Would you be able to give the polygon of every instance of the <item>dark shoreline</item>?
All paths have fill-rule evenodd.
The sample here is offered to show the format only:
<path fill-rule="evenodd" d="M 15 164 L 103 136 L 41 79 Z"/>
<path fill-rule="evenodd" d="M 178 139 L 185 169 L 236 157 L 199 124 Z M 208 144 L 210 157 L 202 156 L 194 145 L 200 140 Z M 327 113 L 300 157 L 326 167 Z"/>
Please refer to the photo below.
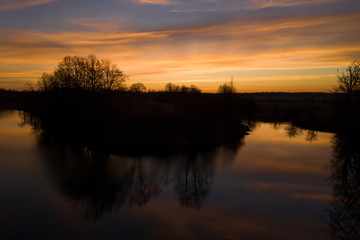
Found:
<path fill-rule="evenodd" d="M 180 151 L 196 151 L 200 149 L 210 149 L 225 144 L 240 142 L 250 130 L 251 122 L 261 121 L 267 122 L 289 123 L 294 126 L 309 130 L 330 132 L 334 133 L 338 132 L 338 110 L 334 94 L 326 93 L 255 93 L 233 94 L 181 93 L 168 93 L 162 92 L 150 93 L 106 92 L 94 94 L 83 92 L 62 92 L 54 93 L 4 91 L 0 92 L 0 109 L 14 109 L 24 111 L 23 118 L 24 123 L 29 123 L 46 138 L 55 137 L 76 147 L 85 147 L 97 151 L 124 154 L 164 154 Z"/>
<path fill-rule="evenodd" d="M 24 111 L 23 116 L 23 122 L 28 123 L 45 138 L 51 138 L 56 137 L 57 141 L 66 142 L 73 146 L 81 148 L 85 147 L 95 151 L 129 155 L 165 155 L 170 153 L 211 149 L 224 144 L 240 142 L 250 129 L 242 123 L 245 119 L 250 119 L 256 109 L 255 101 L 234 95 L 205 94 L 191 93 L 153 93 L 141 94 L 118 92 L 109 92 L 93 94 L 80 92 L 43 93 L 35 92 L 12 98 L 20 101 L 12 105 L 15 109 Z"/>

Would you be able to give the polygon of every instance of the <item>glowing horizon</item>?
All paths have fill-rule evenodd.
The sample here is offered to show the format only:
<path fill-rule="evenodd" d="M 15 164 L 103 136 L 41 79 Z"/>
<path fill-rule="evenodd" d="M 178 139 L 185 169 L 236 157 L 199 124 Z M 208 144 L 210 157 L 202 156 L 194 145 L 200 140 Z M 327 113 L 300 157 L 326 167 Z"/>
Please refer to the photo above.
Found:
<path fill-rule="evenodd" d="M 276 0 L 272 1 L 260 0 L 226 0 L 222 1 L 210 0 L 107 0 L 102 2 L 81 0 L 74 2 L 66 0 L 5 0 L 0 6 L 0 88 L 26 89 L 26 83 L 36 83 L 43 72 L 52 72 L 65 55 L 77 55 L 84 56 L 92 53 L 101 58 L 109 59 L 129 76 L 128 84 L 143 82 L 148 89 L 161 90 L 167 82 L 189 85 L 194 84 L 206 92 L 215 92 L 219 85 L 229 81 L 233 75 L 238 92 L 263 92 L 276 91 L 299 92 L 325 92 L 331 90 L 336 83 L 339 68 L 346 66 L 353 60 L 360 58 L 360 25 L 360 2 L 353 0 Z"/>

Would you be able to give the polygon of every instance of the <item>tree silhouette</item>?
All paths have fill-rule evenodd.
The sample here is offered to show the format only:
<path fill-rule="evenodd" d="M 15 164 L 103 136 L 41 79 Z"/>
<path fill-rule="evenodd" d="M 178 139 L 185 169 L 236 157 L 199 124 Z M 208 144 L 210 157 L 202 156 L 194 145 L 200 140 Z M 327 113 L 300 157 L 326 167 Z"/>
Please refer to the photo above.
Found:
<path fill-rule="evenodd" d="M 359 136 L 360 130 L 357 119 L 344 119 L 344 129 L 334 135 L 333 142 L 333 155 L 330 163 L 331 175 L 330 179 L 333 186 L 333 196 L 331 202 L 331 209 L 329 209 L 329 233 L 332 239 L 344 239 L 351 240 L 360 239 L 360 141 Z"/>
<path fill-rule="evenodd" d="M 180 91 L 184 93 L 199 93 L 202 91 L 194 85 L 191 85 L 190 87 L 183 85 L 180 87 Z"/>
<path fill-rule="evenodd" d="M 236 92 L 236 90 L 235 86 L 234 86 L 232 81 L 229 83 L 227 82 L 222 85 L 219 86 L 218 91 L 219 93 L 224 94 L 231 94 Z"/>
<path fill-rule="evenodd" d="M 95 92 L 103 90 L 120 90 L 124 88 L 124 84 L 126 77 L 124 73 L 120 70 L 118 68 L 116 64 L 112 64 L 110 60 L 102 59 L 98 59 L 95 55 L 91 54 L 86 57 L 74 56 L 65 56 L 63 60 L 58 65 L 53 73 L 43 73 L 38 83 L 39 89 L 43 91 L 78 90 Z"/>
<path fill-rule="evenodd" d="M 178 92 L 185 93 L 201 93 L 201 90 L 193 84 L 189 86 L 184 85 L 180 86 L 170 82 L 165 85 L 165 92 L 174 93 Z"/>
<path fill-rule="evenodd" d="M 140 83 L 135 83 L 131 85 L 129 91 L 135 93 L 142 93 L 146 91 L 146 88 L 144 84 Z"/>
<path fill-rule="evenodd" d="M 358 92 L 360 89 L 360 60 L 355 60 L 348 66 L 344 69 L 338 77 L 338 85 L 335 89 L 337 92 L 346 93 L 349 99 L 353 96 L 354 92 Z"/>
<path fill-rule="evenodd" d="M 165 92 L 178 92 L 180 91 L 180 87 L 177 85 L 169 82 L 169 84 L 168 82 L 165 86 Z"/>

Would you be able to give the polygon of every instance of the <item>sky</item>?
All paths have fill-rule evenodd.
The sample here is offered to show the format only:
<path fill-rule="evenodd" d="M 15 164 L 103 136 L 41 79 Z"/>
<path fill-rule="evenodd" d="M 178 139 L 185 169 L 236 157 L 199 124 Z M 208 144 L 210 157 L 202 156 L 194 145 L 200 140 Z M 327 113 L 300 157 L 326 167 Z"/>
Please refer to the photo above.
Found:
<path fill-rule="evenodd" d="M 206 92 L 216 92 L 219 85 L 229 81 L 233 78 L 238 92 L 260 92 L 279 91 L 300 92 L 331 91 L 336 84 L 338 71 L 360 57 L 360 0 L 101 0 L 0 0 L 0 88 L 26 89 L 28 83 L 36 84 L 43 72 L 52 72 L 64 56 L 96 54 L 99 58 L 112 60 L 128 77 L 127 84 L 142 82 L 149 89 L 160 90 L 169 82 L 182 85 L 194 84 Z"/>

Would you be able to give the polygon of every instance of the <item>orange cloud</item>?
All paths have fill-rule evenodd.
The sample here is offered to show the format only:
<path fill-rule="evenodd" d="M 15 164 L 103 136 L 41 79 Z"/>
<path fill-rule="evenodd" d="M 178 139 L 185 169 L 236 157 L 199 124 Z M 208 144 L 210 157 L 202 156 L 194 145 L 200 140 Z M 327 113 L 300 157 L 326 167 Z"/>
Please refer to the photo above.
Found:
<path fill-rule="evenodd" d="M 85 26 L 93 29 L 94 30 L 101 32 L 118 31 L 126 28 L 126 25 L 122 23 L 112 21 L 108 20 L 99 19 L 93 18 L 83 18 L 79 19 L 69 19 L 67 22 L 71 24 L 77 24 L 75 25 Z"/>
<path fill-rule="evenodd" d="M 258 9 L 270 7 L 287 7 L 292 6 L 307 5 L 311 5 L 340 1 L 338 0 L 271 0 L 273 1 L 265 0 L 251 0 L 246 4 L 247 8 L 256 9 Z"/>
<path fill-rule="evenodd" d="M 160 5 L 169 5 L 169 1 L 167 0 L 132 0 L 132 2 L 140 4 L 145 4 Z"/>
<path fill-rule="evenodd" d="M 20 9 L 25 8 L 37 6 L 37 5 L 41 5 L 56 1 L 57 0 L 29 0 L 25 1 L 22 1 L 17 3 L 7 4 L 9 5 L 1 4 L 0 2 L 0 12 L 3 11 L 7 11 L 16 9 Z"/>
<path fill-rule="evenodd" d="M 311 5 L 322 4 L 326 3 L 340 1 L 338 0 L 274 0 L 268 1 L 270 0 L 247 0 L 243 1 L 225 1 L 221 2 L 221 6 L 217 1 L 195 1 L 190 3 L 180 4 L 173 4 L 176 8 L 170 11 L 176 13 L 201 12 L 209 12 L 230 11 L 245 9 L 253 10 L 266 8 L 273 7 L 289 7 Z M 185 8 L 177 8 L 182 5 L 185 5 Z M 207 2 L 209 4 L 203 4 Z"/>

